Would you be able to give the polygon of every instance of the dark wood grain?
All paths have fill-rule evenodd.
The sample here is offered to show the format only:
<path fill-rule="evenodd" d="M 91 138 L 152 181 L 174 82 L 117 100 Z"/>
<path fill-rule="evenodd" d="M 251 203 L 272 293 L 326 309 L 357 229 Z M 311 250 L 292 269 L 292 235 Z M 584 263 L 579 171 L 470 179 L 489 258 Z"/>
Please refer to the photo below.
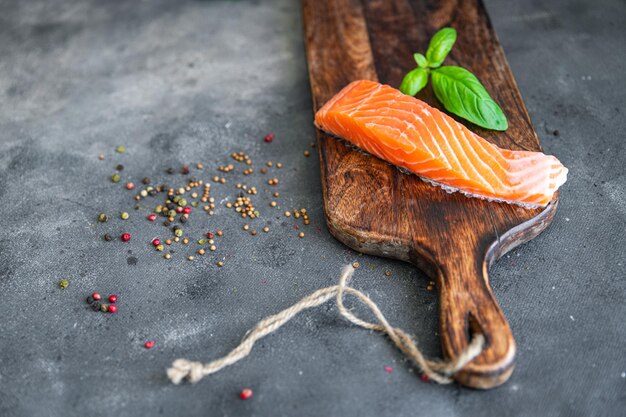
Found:
<path fill-rule="evenodd" d="M 394 167 L 372 156 L 358 152 L 318 130 L 317 134 L 325 213 L 330 232 L 338 239 L 358 251 L 412 262 L 436 280 L 440 297 L 440 316 L 442 344 L 445 357 L 455 357 L 466 348 L 473 333 L 479 332 L 486 337 L 486 345 L 482 353 L 455 376 L 458 382 L 474 388 L 491 388 L 507 380 L 514 368 L 515 342 L 507 321 L 497 303 L 489 285 L 488 268 L 493 261 L 514 247 L 533 238 L 547 227 L 553 218 L 557 204 L 557 196 L 546 208 L 529 210 L 515 205 L 494 203 L 449 193 L 421 181 L 418 177 L 401 173 Z M 444 26 L 452 26 L 459 32 L 458 41 L 446 63 L 464 66 L 476 74 L 507 115 L 510 128 L 505 132 L 486 131 L 470 124 L 471 129 L 491 142 L 508 149 L 541 150 L 539 142 L 506 59 L 481 1 L 355 0 L 303 0 L 305 39 L 315 111 L 349 82 L 359 79 L 370 79 L 397 86 L 406 72 L 415 66 L 412 55 L 416 51 L 425 51 L 432 33 Z M 427 88 L 417 97 L 439 107 L 431 89 Z"/>

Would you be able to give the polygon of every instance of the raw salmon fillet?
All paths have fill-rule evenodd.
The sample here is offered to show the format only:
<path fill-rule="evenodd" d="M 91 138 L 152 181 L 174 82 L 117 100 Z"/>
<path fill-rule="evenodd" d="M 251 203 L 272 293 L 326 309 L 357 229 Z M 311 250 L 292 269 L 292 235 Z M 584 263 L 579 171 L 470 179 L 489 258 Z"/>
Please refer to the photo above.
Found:
<path fill-rule="evenodd" d="M 402 167 L 432 183 L 439 185 L 450 191 L 459 191 L 471 196 L 518 204 L 528 207 L 545 206 L 551 201 L 555 192 L 566 180 L 568 171 L 557 158 L 538 152 L 508 150 L 497 147 L 442 112 L 415 98 L 408 96 L 389 86 L 366 80 L 360 80 L 349 84 L 321 108 L 314 117 L 316 126 L 328 133 L 345 139 L 362 149 L 397 166 Z"/>

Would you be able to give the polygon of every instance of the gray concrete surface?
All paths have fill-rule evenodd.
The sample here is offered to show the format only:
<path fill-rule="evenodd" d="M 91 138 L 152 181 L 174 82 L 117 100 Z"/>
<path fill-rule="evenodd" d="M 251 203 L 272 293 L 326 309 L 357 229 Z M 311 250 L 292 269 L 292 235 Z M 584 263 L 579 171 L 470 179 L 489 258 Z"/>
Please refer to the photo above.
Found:
<path fill-rule="evenodd" d="M 301 156 L 314 134 L 298 1 L 13 1 L 0 1 L 0 196 L 4 210 L 0 218 L 0 416 L 543 416 L 624 416 L 626 407 L 625 245 L 626 215 L 624 134 L 626 10 L 624 1 L 487 1 L 487 5 L 546 151 L 558 156 L 571 170 L 554 224 L 540 237 L 504 257 L 490 270 L 495 293 L 511 323 L 518 345 L 517 368 L 507 385 L 489 392 L 425 384 L 385 338 L 346 324 L 331 305 L 307 313 L 261 343 L 249 358 L 193 386 L 171 386 L 163 370 L 178 356 L 207 361 L 227 353 L 256 321 L 335 281 L 340 266 L 357 258 L 362 265 L 353 282 L 380 304 L 393 323 L 415 333 L 428 355 L 440 355 L 435 294 L 426 290 L 428 280 L 411 265 L 354 254 L 332 239 L 323 223 L 317 159 Z M 200 162 L 211 168 L 198 177 L 208 178 L 233 150 L 246 151 L 255 161 L 282 160 L 280 210 L 270 210 L 268 192 L 257 174 L 248 182 L 264 189 L 255 200 L 272 232 L 251 237 L 241 230 L 242 221 L 220 206 L 213 218 L 197 212 L 187 227 L 191 235 L 219 227 L 227 231 L 216 253 L 192 263 L 182 257 L 193 249 L 179 250 L 168 264 L 149 245 L 150 238 L 163 235 L 163 227 L 145 222 L 145 211 L 131 211 L 131 220 L 97 224 L 96 214 L 132 207 L 131 193 L 107 180 L 118 163 L 124 163 L 123 180 L 166 179 L 165 167 Z M 83 299 L 93 291 L 119 294 L 119 313 L 110 316 L 89 311 Z M 305 206 L 312 216 L 304 239 L 297 239 L 292 220 L 280 216 L 282 210 Z M 237 175 L 229 174 L 230 184 L 213 187 L 216 198 L 232 198 Z M 103 242 L 103 232 L 133 232 L 131 243 Z M 254 399 L 243 402 L 237 396 L 244 386 L 254 389 Z M 67 276 L 72 282 L 67 290 L 56 289 L 57 281 Z M 270 146 L 260 140 L 267 131 L 277 133 Z M 218 270 L 213 262 L 225 256 L 227 266 Z M 147 339 L 157 340 L 153 350 L 141 347 Z M 121 156 L 112 150 L 124 144 L 128 151 Z"/>

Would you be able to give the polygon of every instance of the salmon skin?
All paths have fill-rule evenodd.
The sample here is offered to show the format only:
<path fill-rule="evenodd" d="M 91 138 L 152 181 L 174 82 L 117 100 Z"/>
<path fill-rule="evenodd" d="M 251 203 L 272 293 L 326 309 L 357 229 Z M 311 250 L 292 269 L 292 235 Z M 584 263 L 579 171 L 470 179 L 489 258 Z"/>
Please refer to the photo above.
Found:
<path fill-rule="evenodd" d="M 358 80 L 348 85 L 322 107 L 315 115 L 315 125 L 321 130 L 347 140 L 359 148 L 395 165 L 401 167 L 450 192 L 459 191 L 469 196 L 517 204 L 526 207 L 545 207 L 552 199 L 554 194 L 566 180 L 568 171 L 557 158 L 539 152 L 515 151 L 499 148 L 477 135 L 444 113 L 420 100 L 406 95 L 390 86 L 367 80 Z"/>

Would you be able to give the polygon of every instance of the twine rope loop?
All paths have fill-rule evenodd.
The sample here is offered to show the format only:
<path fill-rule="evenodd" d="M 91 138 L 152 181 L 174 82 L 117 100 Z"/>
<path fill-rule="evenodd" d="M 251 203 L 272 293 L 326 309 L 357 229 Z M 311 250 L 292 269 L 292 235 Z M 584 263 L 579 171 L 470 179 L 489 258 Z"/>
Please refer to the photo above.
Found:
<path fill-rule="evenodd" d="M 167 371 L 168 376 L 172 383 L 178 384 L 185 379 L 192 383 L 197 382 L 203 378 L 239 361 L 249 355 L 255 343 L 260 339 L 276 331 L 299 313 L 305 310 L 322 305 L 331 299 L 335 298 L 338 310 L 343 317 L 357 326 L 379 332 L 388 336 L 397 348 L 419 368 L 429 379 L 441 384 L 452 383 L 454 374 L 480 354 L 485 342 L 484 337 L 480 334 L 475 334 L 466 349 L 454 359 L 446 361 L 426 359 L 411 336 L 401 329 L 391 326 L 377 305 L 365 294 L 349 286 L 348 283 L 354 271 L 353 265 L 347 265 L 342 270 L 338 285 L 322 288 L 303 298 L 299 302 L 276 314 L 264 319 L 246 333 L 240 344 L 224 357 L 205 364 L 185 359 L 176 359 Z M 377 323 L 368 322 L 358 317 L 344 306 L 344 297 L 346 293 L 357 298 L 363 305 L 367 307 L 376 319 Z"/>

